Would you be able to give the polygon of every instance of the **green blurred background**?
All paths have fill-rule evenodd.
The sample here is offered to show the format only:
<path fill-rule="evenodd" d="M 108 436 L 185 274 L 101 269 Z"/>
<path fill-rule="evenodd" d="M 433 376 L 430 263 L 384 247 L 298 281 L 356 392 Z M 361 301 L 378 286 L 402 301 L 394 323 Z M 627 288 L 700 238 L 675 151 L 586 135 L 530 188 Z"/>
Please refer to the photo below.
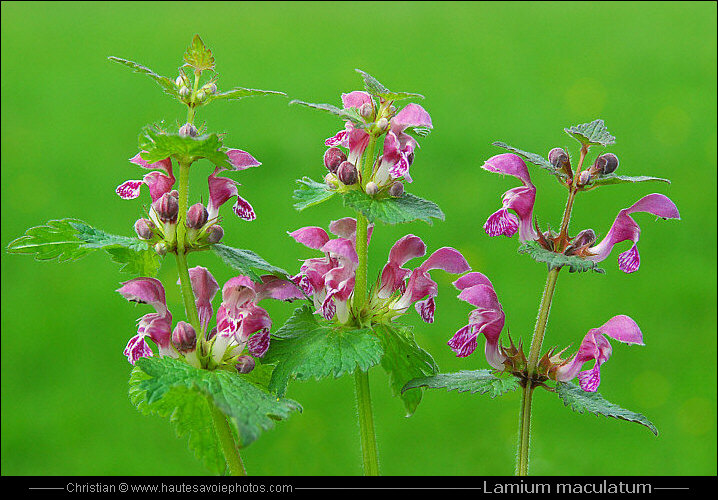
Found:
<path fill-rule="evenodd" d="M 650 474 L 663 475 L 716 474 L 716 3 L 230 3 L 38 3 L 2 2 L 2 247 L 32 226 L 53 218 L 78 217 L 110 232 L 129 235 L 148 198 L 122 202 L 113 192 L 118 183 L 144 173 L 126 161 L 136 153 L 137 134 L 142 125 L 165 118 L 169 123 L 184 119 L 184 110 L 149 80 L 107 60 L 110 55 L 132 59 L 173 78 L 192 35 L 198 32 L 215 53 L 221 89 L 236 85 L 285 91 L 292 98 L 339 104 L 339 94 L 361 87 L 355 68 L 366 69 L 391 89 L 421 92 L 436 127 L 417 154 L 410 191 L 439 203 L 447 215 L 444 223 L 377 227 L 370 251 L 370 277 L 378 273 L 392 243 L 408 231 L 423 237 L 431 250 L 448 244 L 462 251 L 473 267 L 492 278 L 514 336 L 529 339 L 545 278 L 546 268 L 516 253 L 517 238 L 488 238 L 481 226 L 516 181 L 480 170 L 483 160 L 502 151 L 490 145 L 496 139 L 543 154 L 556 145 L 577 149 L 562 127 L 603 117 L 616 139 L 621 174 L 671 177 L 673 185 L 609 186 L 578 198 L 572 231 L 590 227 L 604 235 L 618 211 L 655 190 L 674 199 L 683 221 L 659 221 L 640 213 L 642 267 L 630 276 L 619 271 L 615 260 L 625 243 L 604 262 L 607 275 L 561 273 L 545 344 L 577 345 L 587 330 L 620 313 L 632 316 L 643 329 L 646 347 L 617 346 L 602 373 L 601 393 L 611 401 L 644 413 L 661 429 L 660 437 L 633 423 L 573 413 L 548 392 L 535 395 L 531 473 L 539 474 Z M 2 256 L 2 474 L 202 474 L 206 472 L 161 419 L 140 416 L 127 399 L 128 364 L 121 353 L 145 307 L 133 308 L 114 291 L 125 276 L 100 252 L 73 264 L 38 263 L 25 256 Z M 226 144 L 252 152 L 264 165 L 237 176 L 259 216 L 254 223 L 241 222 L 224 206 L 226 244 L 255 250 L 269 261 L 292 271 L 310 254 L 284 232 L 348 215 L 337 200 L 299 213 L 291 207 L 295 177 L 322 178 L 323 141 L 342 127 L 334 117 L 288 104 L 281 96 L 210 105 L 198 115 L 212 130 L 227 131 Z M 519 393 L 494 399 L 431 390 L 412 418 L 405 418 L 401 402 L 391 396 L 384 371 L 374 368 L 371 377 L 382 473 L 394 475 L 513 474 Z M 288 395 L 304 404 L 304 413 L 279 424 L 242 453 L 251 475 L 357 474 L 361 472 L 352 378 L 292 384 Z M 487 367 L 481 354 L 457 360 L 445 342 L 464 323 L 471 307 L 456 300 L 450 276 L 436 272 L 440 290 L 435 324 L 423 325 L 415 313 L 408 316 L 421 345 L 433 354 L 443 372 Z M 538 191 L 536 211 L 542 222 L 558 226 L 566 194 L 549 175 L 531 170 Z M 195 255 L 191 264 L 209 266 L 221 284 L 233 274 L 212 255 Z M 192 197 L 204 197 L 209 166 L 199 164 L 193 173 Z M 267 304 L 277 327 L 290 315 L 292 305 Z M 178 288 L 168 286 L 168 302 L 177 319 L 182 317 Z M 175 282 L 175 271 L 171 260 L 159 272 L 164 282 Z"/>

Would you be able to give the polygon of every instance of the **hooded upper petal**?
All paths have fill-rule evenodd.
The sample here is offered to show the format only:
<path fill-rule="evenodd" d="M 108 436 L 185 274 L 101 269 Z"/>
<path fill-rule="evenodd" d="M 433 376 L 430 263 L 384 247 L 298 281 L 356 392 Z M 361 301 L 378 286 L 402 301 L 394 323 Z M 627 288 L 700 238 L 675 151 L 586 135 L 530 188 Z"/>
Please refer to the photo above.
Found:
<path fill-rule="evenodd" d="M 211 319 L 213 314 L 211 302 L 219 289 L 219 285 L 208 269 L 201 266 L 197 266 L 189 269 L 190 280 L 195 298 L 195 301 L 201 325 L 205 330 Z"/>
<path fill-rule="evenodd" d="M 411 103 L 406 106 L 391 119 L 392 129 L 397 129 L 401 132 L 408 127 L 422 127 L 433 128 L 431 118 L 428 112 L 421 106 L 415 103 Z"/>
<path fill-rule="evenodd" d="M 372 100 L 371 95 L 366 92 L 362 91 L 353 91 L 349 93 L 343 93 L 341 97 L 344 109 L 351 108 L 360 108 L 364 104 L 372 104 Z"/>
<path fill-rule="evenodd" d="M 116 291 L 129 301 L 140 303 L 144 303 L 152 305 L 159 314 L 165 314 L 168 312 L 165 299 L 165 292 L 162 284 L 158 279 L 146 277 L 139 277 L 122 283 L 122 286 Z"/>
<path fill-rule="evenodd" d="M 239 171 L 244 170 L 248 168 L 260 166 L 262 164 L 257 160 L 248 152 L 237 149 L 230 149 L 226 151 L 230 163 L 234 169 Z"/>

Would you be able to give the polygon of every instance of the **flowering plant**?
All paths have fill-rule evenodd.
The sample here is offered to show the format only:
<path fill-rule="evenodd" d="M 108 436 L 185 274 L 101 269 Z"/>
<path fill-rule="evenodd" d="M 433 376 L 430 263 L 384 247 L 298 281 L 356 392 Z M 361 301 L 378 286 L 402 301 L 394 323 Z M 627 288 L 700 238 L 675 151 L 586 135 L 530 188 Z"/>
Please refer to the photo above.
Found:
<path fill-rule="evenodd" d="M 437 367 L 432 357 L 416 343 L 412 329 L 397 320 L 410 311 L 411 304 L 426 323 L 433 323 L 439 287 L 429 273 L 437 268 L 452 274 L 463 274 L 471 269 L 459 251 L 450 247 L 439 248 L 414 269 L 405 267 L 410 260 L 426 256 L 426 244 L 412 233 L 401 237 L 392 247 L 386 264 L 371 286 L 368 276 L 368 247 L 376 222 L 392 224 L 445 217 L 437 205 L 406 192 L 404 184 L 414 181 L 410 172 L 418 145 L 417 138 L 426 137 L 432 127 L 431 117 L 422 106 L 412 102 L 401 107 L 401 101 L 422 96 L 406 92 L 392 92 L 367 73 L 357 70 L 363 77 L 365 90 L 341 94 L 342 107 L 298 101 L 292 102 L 332 113 L 344 120 L 344 128 L 325 140 L 324 168 L 326 173 L 323 183 L 306 178 L 299 180 L 300 186 L 295 192 L 296 208 L 300 210 L 338 196 L 354 215 L 330 222 L 329 233 L 320 227 L 303 227 L 288 233 L 295 241 L 323 254 L 304 261 L 293 281 L 306 295 L 310 303 L 297 309 L 288 322 L 275 332 L 265 360 L 276 364 L 269 386 L 282 396 L 292 378 L 300 380 L 354 373 L 364 471 L 365 475 L 377 475 L 379 470 L 368 378 L 369 369 L 379 363 L 388 374 L 393 391 L 402 398 L 408 415 L 413 414 L 422 397 L 421 388 L 401 393 L 400 389 L 412 379 L 437 373 Z"/>
<path fill-rule="evenodd" d="M 169 418 L 178 436 L 186 439 L 189 448 L 212 472 L 246 475 L 239 451 L 280 420 L 301 409 L 296 402 L 270 394 L 266 382 L 272 367 L 261 362 L 270 344 L 271 317 L 258 303 L 265 298 L 288 300 L 304 297 L 300 289 L 289 280 L 287 273 L 250 251 L 221 244 L 225 232 L 219 208 L 234 197 L 233 214 L 246 222 L 257 218 L 251 204 L 239 195 L 238 182 L 223 175 L 262 165 L 249 152 L 225 146 L 221 136 L 195 124 L 197 110 L 214 100 L 232 100 L 255 95 L 283 94 L 279 92 L 236 87 L 223 93 L 218 90 L 214 56 L 196 34 L 184 55 L 184 62 L 175 81 L 136 63 L 115 57 L 110 59 L 152 79 L 170 96 L 187 108 L 186 122 L 176 128 L 157 123 L 144 128 L 139 135 L 139 152 L 128 161 L 150 172 L 140 179 L 122 182 L 115 191 L 122 199 L 138 199 L 146 185 L 152 202 L 146 216 L 134 222 L 136 237 L 114 236 L 77 219 L 54 220 L 31 229 L 7 246 L 10 253 L 34 254 L 37 260 L 73 261 L 102 248 L 134 278 L 122 283 L 117 292 L 129 301 L 153 308 L 137 320 L 137 332 L 128 342 L 123 354 L 133 367 L 130 379 L 130 398 L 140 412 Z M 192 252 L 212 251 L 238 273 L 221 287 L 221 303 L 215 315 L 212 302 L 221 286 L 204 266 L 188 267 L 188 257 Z M 207 179 L 208 202 L 189 205 L 189 172 L 205 159 L 213 168 Z M 172 304 L 166 303 L 165 288 L 176 282 L 180 286 L 186 316 L 173 325 Z M 177 276 L 163 284 L 157 276 L 163 257 L 175 256 Z"/>
<path fill-rule="evenodd" d="M 528 475 L 532 392 L 538 388 L 557 394 L 567 406 L 580 413 L 588 412 L 639 423 L 658 435 L 656 427 L 644 416 L 609 402 L 596 392 L 600 382 L 600 368 L 613 354 L 609 339 L 630 345 L 644 345 L 642 332 L 636 322 L 625 314 L 613 316 L 600 326 L 589 330 L 575 353 L 563 358 L 569 349 L 552 348 L 541 354 L 550 309 L 559 273 L 565 267 L 571 272 L 605 272 L 596 265 L 607 258 L 615 245 L 628 240 L 633 246 L 618 256 L 618 268 L 627 274 L 639 270 L 640 260 L 637 245 L 641 230 L 631 214 L 646 212 L 664 219 L 680 219 L 675 203 L 664 195 L 655 193 L 645 196 L 629 207 L 621 210 L 604 238 L 598 244 L 596 234 L 592 229 L 583 229 L 571 237 L 568 229 L 576 195 L 607 185 L 615 184 L 670 181 L 654 177 L 617 175 L 618 157 L 612 153 L 599 154 L 589 168 L 583 168 L 591 146 L 612 146 L 616 141 L 600 120 L 564 129 L 581 144 L 578 162 L 574 171 L 569 154 L 562 148 L 551 148 L 547 158 L 498 142 L 493 143 L 512 152 L 492 156 L 482 166 L 487 171 L 515 177 L 522 184 L 504 193 L 501 208 L 489 216 L 483 227 L 488 236 L 517 236 L 521 244 L 519 251 L 548 266 L 548 276 L 527 356 L 520 340 L 517 346 L 507 332 L 508 343 L 502 343 L 500 337 L 505 325 L 506 318 L 492 282 L 482 274 L 473 271 L 453 283 L 460 290 L 459 298 L 473 306 L 467 325 L 459 329 L 447 343 L 458 357 L 467 357 L 476 350 L 479 336 L 485 336 L 485 358 L 493 370 L 476 370 L 418 378 L 409 382 L 403 390 L 420 387 L 456 389 L 460 392 L 487 393 L 494 397 L 522 388 L 522 400 L 519 416 L 520 425 L 516 472 L 520 475 Z M 558 233 L 549 229 L 542 231 L 534 214 L 534 204 L 537 193 L 524 160 L 549 172 L 569 193 Z M 594 362 L 592 368 L 581 371 L 585 363 Z M 578 377 L 578 387 L 570 382 Z"/>

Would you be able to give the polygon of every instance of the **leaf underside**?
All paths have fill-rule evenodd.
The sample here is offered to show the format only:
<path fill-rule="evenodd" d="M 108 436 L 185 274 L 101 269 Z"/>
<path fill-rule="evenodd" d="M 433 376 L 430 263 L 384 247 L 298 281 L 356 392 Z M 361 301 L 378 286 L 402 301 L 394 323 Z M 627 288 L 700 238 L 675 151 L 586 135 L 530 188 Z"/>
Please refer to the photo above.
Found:
<path fill-rule="evenodd" d="M 631 176 L 617 175 L 613 173 L 607 175 L 601 176 L 592 181 L 589 186 L 611 185 L 618 184 L 648 182 L 663 182 L 668 184 L 672 183 L 668 179 L 646 176 Z"/>
<path fill-rule="evenodd" d="M 276 365 L 268 388 L 282 397 L 285 393 L 290 379 L 307 380 L 313 377 L 319 379 L 331 376 L 337 378 L 346 373 L 352 373 L 357 369 L 364 371 L 379 363 L 383 353 L 380 341 L 369 329 L 348 330 L 334 327 L 320 321 L 309 306 L 305 305 L 295 310 L 291 318 L 273 334 L 269 349 L 263 359 L 264 363 Z"/>
<path fill-rule="evenodd" d="M 392 92 L 383 85 L 375 78 L 371 75 L 359 69 L 355 70 L 362 75 L 365 89 L 368 93 L 381 98 L 386 101 L 391 101 L 409 98 L 424 98 L 424 96 L 420 94 L 407 92 Z"/>
<path fill-rule="evenodd" d="M 285 278 L 289 275 L 285 270 L 271 264 L 255 253 L 249 250 L 239 249 L 220 244 L 216 244 L 212 246 L 213 251 L 229 266 L 239 271 L 240 273 L 249 277 L 256 282 L 261 281 L 261 275 L 256 271 L 261 271 L 265 274 L 268 273 L 280 277 Z"/>
<path fill-rule="evenodd" d="M 273 428 L 275 421 L 287 419 L 295 411 L 301 411 L 301 405 L 291 400 L 278 398 L 253 382 L 251 378 L 233 372 L 222 370 L 209 371 L 195 368 L 182 361 L 167 357 L 139 358 L 130 381 L 130 396 L 133 403 L 143 413 L 168 417 L 178 436 L 187 438 L 190 449 L 212 470 L 220 473 L 223 469 L 223 460 L 214 429 L 209 405 L 214 404 L 235 424 L 242 447 L 246 447 L 256 440 L 263 432 Z"/>
<path fill-rule="evenodd" d="M 445 217 L 440 208 L 433 202 L 421 198 L 410 193 L 405 193 L 401 196 L 396 198 L 388 196 L 378 197 L 373 197 L 360 190 L 352 190 L 343 196 L 345 206 L 360 212 L 371 222 L 379 221 L 390 224 L 407 223 L 420 219 L 432 225 L 432 217 L 443 221 Z"/>
<path fill-rule="evenodd" d="M 25 235 L 10 242 L 7 248 L 8 253 L 27 254 L 34 255 L 36 260 L 56 260 L 60 262 L 70 262 L 78 260 L 98 249 L 104 249 L 111 257 L 113 261 L 122 265 L 120 270 L 134 275 L 155 276 L 161 264 L 159 256 L 145 242 L 138 239 L 110 234 L 93 227 L 78 219 L 49 220 L 46 225 L 33 227 L 27 230 Z"/>
<path fill-rule="evenodd" d="M 549 270 L 556 269 L 566 266 L 569 267 L 569 272 L 580 272 L 593 271 L 601 274 L 605 274 L 605 270 L 597 266 L 596 262 L 576 256 L 569 256 L 547 250 L 540 246 L 538 242 L 534 241 L 526 241 L 518 248 L 518 253 L 523 254 L 527 254 L 532 258 L 538 262 L 547 263 Z"/>
<path fill-rule="evenodd" d="M 579 387 L 571 383 L 566 383 L 560 382 L 556 384 L 556 392 L 559 397 L 563 401 L 564 405 L 581 414 L 588 412 L 598 415 L 624 420 L 637 423 L 646 427 L 658 437 L 658 431 L 654 424 L 649 421 L 644 415 L 623 408 L 606 400 L 598 392 L 585 392 Z"/>
<path fill-rule="evenodd" d="M 496 397 L 517 389 L 519 386 L 517 378 L 512 376 L 500 377 L 493 375 L 491 370 L 483 369 L 482 370 L 464 371 L 453 373 L 438 374 L 431 377 L 416 378 L 407 383 L 402 390 L 405 391 L 413 388 L 422 387 L 430 388 L 434 389 L 439 388 L 444 388 L 448 391 L 456 390 L 458 393 L 465 392 L 487 394 L 492 398 Z"/>
<path fill-rule="evenodd" d="M 352 121 L 355 125 L 355 126 L 364 127 L 365 123 L 355 108 L 342 109 L 330 104 L 320 103 L 312 103 L 299 100 L 293 100 L 288 104 L 297 104 L 319 110 L 324 111 L 344 119 Z"/>
<path fill-rule="evenodd" d="M 168 78 L 157 74 L 148 68 L 138 63 L 117 57 L 112 56 L 108 58 L 114 62 L 121 64 L 133 70 L 134 72 L 146 75 L 155 81 L 163 90 L 167 94 L 178 99 L 181 99 L 178 89 L 174 82 Z"/>

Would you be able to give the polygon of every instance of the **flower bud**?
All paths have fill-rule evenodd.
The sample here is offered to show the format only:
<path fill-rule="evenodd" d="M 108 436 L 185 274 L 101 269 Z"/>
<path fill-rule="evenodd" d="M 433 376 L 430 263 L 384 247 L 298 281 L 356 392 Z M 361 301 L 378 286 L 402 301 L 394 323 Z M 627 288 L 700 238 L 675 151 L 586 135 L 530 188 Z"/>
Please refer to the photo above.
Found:
<path fill-rule="evenodd" d="M 325 152 L 324 157 L 324 165 L 330 172 L 335 173 L 337 172 L 337 169 L 341 163 L 347 160 L 347 157 L 343 151 L 336 147 L 332 147 Z"/>
<path fill-rule="evenodd" d="M 240 374 L 246 374 L 252 371 L 255 367 L 255 362 L 254 358 L 248 355 L 243 355 L 238 357 L 235 367 Z"/>
<path fill-rule="evenodd" d="M 157 243 L 154 247 L 155 252 L 159 255 L 162 256 L 166 255 L 167 251 L 167 248 L 165 243 L 161 241 Z"/>
<path fill-rule="evenodd" d="M 205 92 L 200 90 L 196 95 L 196 96 L 197 101 L 201 101 L 200 102 L 205 99 Z"/>
<path fill-rule="evenodd" d="M 371 181 L 366 184 L 365 189 L 366 193 L 370 196 L 372 196 L 376 195 L 378 191 L 378 187 L 376 183 L 372 181 Z"/>
<path fill-rule="evenodd" d="M 397 110 L 396 106 L 392 105 L 388 108 L 389 116 L 393 116 L 396 114 Z"/>
<path fill-rule="evenodd" d="M 154 224 L 151 220 L 145 218 L 141 218 L 136 221 L 134 228 L 139 238 L 145 240 L 150 240 L 154 235 L 153 230 L 156 226 Z"/>
<path fill-rule="evenodd" d="M 578 181 L 578 186 L 582 187 L 590 183 L 592 177 L 590 168 L 589 170 L 585 170 L 581 172 Z"/>
<path fill-rule="evenodd" d="M 178 87 L 182 85 L 184 81 L 182 77 L 182 75 L 179 75 L 176 80 L 175 83 Z"/>
<path fill-rule="evenodd" d="M 339 183 L 337 181 L 337 176 L 330 172 L 327 172 L 327 175 L 324 176 L 324 182 L 330 190 L 331 189 L 335 189 L 339 187 Z"/>
<path fill-rule="evenodd" d="M 207 229 L 208 236 L 207 241 L 212 244 L 217 243 L 222 239 L 224 235 L 224 231 L 222 227 L 218 225 L 214 225 Z"/>
<path fill-rule="evenodd" d="M 179 91 L 180 96 L 185 97 L 189 96 L 190 92 L 190 89 L 186 86 L 182 86 Z"/>
<path fill-rule="evenodd" d="M 152 204 L 152 206 L 161 221 L 166 222 L 176 222 L 179 208 L 178 198 L 172 195 L 172 191 L 171 193 L 166 193 Z"/>
<path fill-rule="evenodd" d="M 373 114 L 373 108 L 371 104 L 369 103 L 365 103 L 360 106 L 358 111 L 359 115 L 365 118 L 370 118 Z"/>
<path fill-rule="evenodd" d="M 203 87 L 206 92 L 210 94 L 217 92 L 217 87 L 215 83 L 213 82 L 208 84 L 207 84 Z"/>
<path fill-rule="evenodd" d="M 196 203 L 187 211 L 186 226 L 192 229 L 198 229 L 202 227 L 207 221 L 208 217 L 208 212 L 202 203 Z"/>
<path fill-rule="evenodd" d="M 377 121 L 377 126 L 380 131 L 384 131 L 388 128 L 389 124 L 389 121 L 385 118 L 383 117 Z"/>
<path fill-rule="evenodd" d="M 179 321 L 173 331 L 172 336 L 172 343 L 177 350 L 181 353 L 187 353 L 195 350 L 197 338 L 195 330 L 190 324 L 184 321 Z"/>
<path fill-rule="evenodd" d="M 215 325 L 215 327 L 213 327 L 207 335 L 206 340 L 209 341 L 213 339 L 217 333 L 218 329 Z"/>
<path fill-rule="evenodd" d="M 597 238 L 595 232 L 591 229 L 587 229 L 578 233 L 578 234 L 566 248 L 564 252 L 567 255 L 571 255 L 578 252 L 582 249 L 589 246 L 593 245 L 596 241 Z"/>
<path fill-rule="evenodd" d="M 617 169 L 619 165 L 619 161 L 616 155 L 611 153 L 607 153 L 597 157 L 591 169 L 593 171 L 599 175 L 606 175 L 612 173 Z"/>
<path fill-rule="evenodd" d="M 404 191 L 404 186 L 402 182 L 400 181 L 396 181 L 390 186 L 389 191 L 389 195 L 393 197 L 399 197 L 403 195 Z"/>
<path fill-rule="evenodd" d="M 343 184 L 348 185 L 352 185 L 356 183 L 358 179 L 358 173 L 356 167 L 351 163 L 347 161 L 343 161 L 339 166 L 337 170 L 337 175 L 339 179 Z"/>
<path fill-rule="evenodd" d="M 179 136 L 184 137 L 190 136 L 191 137 L 195 137 L 198 135 L 198 131 L 196 127 L 192 124 L 188 122 L 179 129 Z"/>
<path fill-rule="evenodd" d="M 573 177 L 573 172 L 570 163 L 570 159 L 567 153 L 561 148 L 553 148 L 548 155 L 548 159 L 550 164 L 566 173 L 569 177 Z"/>

